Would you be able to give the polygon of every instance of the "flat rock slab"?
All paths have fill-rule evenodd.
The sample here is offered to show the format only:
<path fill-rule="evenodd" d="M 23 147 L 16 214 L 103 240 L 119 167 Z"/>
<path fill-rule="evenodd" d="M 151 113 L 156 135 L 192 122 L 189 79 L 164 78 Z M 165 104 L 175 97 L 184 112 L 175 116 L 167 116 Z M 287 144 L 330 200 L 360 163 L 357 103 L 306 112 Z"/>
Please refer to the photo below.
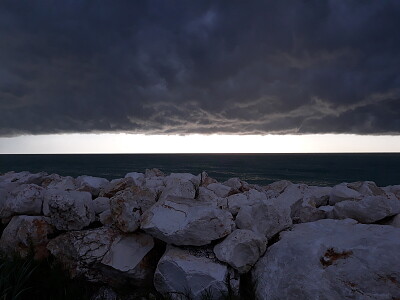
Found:
<path fill-rule="evenodd" d="M 255 288 L 257 299 L 398 299 L 400 295 L 400 258 L 398 251 L 400 244 L 400 230 L 391 226 L 383 225 L 370 225 L 358 224 L 353 220 L 327 220 L 313 222 L 295 225 L 291 231 L 283 232 L 279 241 L 268 248 L 266 253 L 258 262 L 252 272 L 252 277 L 256 279 Z"/>
<path fill-rule="evenodd" d="M 227 211 L 219 209 L 206 203 L 192 199 L 170 197 L 163 201 L 159 201 L 143 214 L 141 221 L 141 229 L 153 236 L 169 244 L 201 246 L 209 244 L 212 241 L 223 237 L 231 233 L 234 228 L 233 216 Z"/>

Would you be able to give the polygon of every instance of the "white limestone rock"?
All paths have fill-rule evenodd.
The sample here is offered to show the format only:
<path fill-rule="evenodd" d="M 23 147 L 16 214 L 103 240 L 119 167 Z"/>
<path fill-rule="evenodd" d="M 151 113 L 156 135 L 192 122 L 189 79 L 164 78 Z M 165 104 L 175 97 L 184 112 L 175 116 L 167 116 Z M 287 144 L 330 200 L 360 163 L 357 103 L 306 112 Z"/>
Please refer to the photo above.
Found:
<path fill-rule="evenodd" d="M 170 197 L 162 201 L 159 201 L 143 214 L 141 221 L 141 229 L 153 236 L 167 243 L 178 245 L 187 245 L 200 246 L 209 244 L 212 241 L 223 237 L 229 234 L 234 228 L 233 216 L 227 211 L 219 209 L 206 203 L 185 198 Z"/>
<path fill-rule="evenodd" d="M 264 187 L 264 189 L 268 198 L 276 198 L 282 193 L 283 193 L 288 186 L 292 185 L 293 184 L 289 181 L 285 180 L 281 180 L 272 183 Z"/>
<path fill-rule="evenodd" d="M 367 196 L 357 201 L 350 200 L 338 202 L 334 207 L 334 214 L 336 218 L 340 219 L 351 218 L 356 220 L 362 223 L 373 223 L 384 218 L 395 215 L 400 213 L 400 200 L 396 198 L 393 194 L 389 195 L 382 196 Z"/>
<path fill-rule="evenodd" d="M 329 201 L 329 205 L 334 205 L 342 201 L 345 201 L 352 200 L 350 201 L 359 200 L 362 198 L 362 194 L 359 192 L 355 190 L 348 187 L 348 183 L 342 183 L 333 187 L 333 188 L 330 195 Z"/>
<path fill-rule="evenodd" d="M 66 267 L 73 278 L 82 276 L 87 279 L 94 282 L 105 282 L 112 285 L 117 285 L 128 279 L 140 283 L 151 280 L 155 267 L 150 262 L 148 256 L 154 245 L 152 237 L 141 233 L 127 234 L 121 234 L 118 230 L 102 227 L 97 229 L 69 232 L 57 237 L 49 242 L 47 247 L 54 256 Z"/>
<path fill-rule="evenodd" d="M 44 172 L 37 173 L 33 174 L 29 172 L 25 171 L 21 172 L 12 172 L 14 171 L 3 174 L 0 178 L 0 187 L 2 187 L 11 183 L 14 183 L 19 185 L 22 184 L 35 184 L 40 185 L 43 180 L 48 174 Z"/>
<path fill-rule="evenodd" d="M 217 183 L 217 179 L 216 181 L 215 179 L 210 177 L 207 173 L 203 171 L 202 173 L 197 176 L 200 178 L 200 186 L 206 187 L 210 184 L 213 183 Z"/>
<path fill-rule="evenodd" d="M 63 191 L 61 190 L 53 189 L 46 191 L 43 204 L 43 211 L 45 215 L 50 217 L 52 224 L 59 230 L 79 230 L 87 226 L 96 219 L 93 207 L 92 198 L 91 194 L 87 192 L 73 191 Z"/>
<path fill-rule="evenodd" d="M 265 193 L 258 191 L 254 189 L 250 189 L 250 190 L 243 193 L 234 194 L 227 197 L 227 206 L 228 211 L 232 213 L 235 217 L 239 211 L 241 207 L 246 206 L 250 206 L 268 200 L 268 199 Z"/>
<path fill-rule="evenodd" d="M 138 186 L 135 182 L 133 178 L 129 177 L 124 177 L 126 178 L 115 179 L 110 182 L 103 187 L 100 191 L 99 194 L 100 197 L 106 197 L 111 198 L 117 193 L 126 189 L 134 186 Z"/>
<path fill-rule="evenodd" d="M 54 232 L 54 228 L 50 223 L 49 218 L 41 216 L 14 216 L 3 232 L 0 241 L 0 249 L 5 255 L 10 256 L 16 255 L 22 258 L 25 258 L 32 253 L 35 259 L 41 260 L 47 257 L 49 253 L 46 248 L 48 241 L 48 236 Z"/>
<path fill-rule="evenodd" d="M 110 199 L 106 197 L 99 197 L 93 200 L 93 209 L 95 214 L 100 214 L 105 211 L 108 210 L 110 210 Z"/>
<path fill-rule="evenodd" d="M 212 191 L 219 197 L 228 197 L 233 190 L 234 192 L 234 189 L 230 187 L 220 183 L 212 183 L 208 185 L 207 184 L 207 189 L 211 190 Z"/>
<path fill-rule="evenodd" d="M 374 183 L 376 182 L 368 181 L 358 181 L 360 182 L 356 182 L 348 183 L 347 185 L 348 187 L 357 191 L 363 195 L 364 196 L 384 196 L 385 194 L 384 190 L 379 187 Z"/>
<path fill-rule="evenodd" d="M 266 202 L 262 202 L 251 206 L 244 206 L 240 209 L 235 221 L 236 225 L 239 229 L 244 229 L 251 230 L 256 233 L 260 235 L 264 236 L 268 239 L 272 238 L 274 235 L 287 228 L 292 224 L 292 220 L 290 216 L 290 211 L 288 208 L 277 206 Z"/>
<path fill-rule="evenodd" d="M 178 178 L 170 178 L 167 180 L 166 178 L 166 185 L 164 189 L 163 189 L 159 199 L 161 201 L 167 198 L 172 196 L 175 197 L 190 198 L 194 199 L 196 194 L 196 187 L 193 183 L 193 182 L 189 180 L 185 180 Z"/>
<path fill-rule="evenodd" d="M 268 248 L 266 253 L 257 263 L 252 272 L 252 276 L 255 280 L 255 289 L 256 299 L 390 299 L 400 298 L 400 291 L 398 283 L 400 279 L 400 258 L 398 251 L 400 244 L 400 231 L 390 226 L 356 224 L 355 220 L 320 220 L 318 221 L 295 225 L 291 231 L 282 233 L 279 241 Z"/>
<path fill-rule="evenodd" d="M 394 216 L 389 222 L 385 223 L 386 225 L 390 225 L 396 227 L 396 228 L 400 228 L 400 214 L 398 214 Z"/>
<path fill-rule="evenodd" d="M 154 169 L 146 169 L 145 172 L 145 177 L 146 179 L 150 178 L 159 177 L 163 177 L 166 175 L 163 172 L 156 168 L 152 168 Z"/>
<path fill-rule="evenodd" d="M 143 186 L 145 179 L 145 175 L 142 173 L 134 172 L 130 172 L 125 175 L 125 178 L 132 178 L 133 181 L 136 186 Z"/>
<path fill-rule="evenodd" d="M 144 188 L 149 190 L 158 195 L 160 195 L 165 188 L 165 186 L 164 177 L 153 177 L 149 178 L 146 178 L 144 184 Z"/>
<path fill-rule="evenodd" d="M 84 175 L 77 177 L 76 180 L 78 188 L 77 190 L 79 191 L 83 191 L 90 192 L 96 198 L 99 194 L 100 190 L 106 186 L 109 182 L 107 179 L 103 178 Z"/>
<path fill-rule="evenodd" d="M 400 185 L 394 185 L 390 186 L 384 187 L 381 189 L 383 190 L 387 193 L 393 193 L 400 201 Z"/>
<path fill-rule="evenodd" d="M 190 299 L 197 300 L 203 299 L 208 294 L 213 299 L 222 299 L 224 294 L 228 294 L 227 281 L 229 272 L 227 266 L 207 257 L 199 251 L 194 251 L 186 250 L 171 246 L 168 246 L 166 251 L 158 263 L 156 271 L 154 275 L 154 286 L 159 293 L 172 299 L 182 299 L 182 295 L 189 294 Z"/>
<path fill-rule="evenodd" d="M 113 224 L 114 222 L 113 218 L 112 217 L 111 210 L 106 210 L 99 214 L 99 218 L 97 219 L 102 223 L 100 224 L 106 225 L 108 226 Z"/>
<path fill-rule="evenodd" d="M 53 174 L 46 176 L 43 180 L 41 186 L 47 189 L 51 189 L 70 190 L 75 190 L 78 188 L 76 180 L 73 177 L 69 176 L 61 176 L 57 174 Z"/>
<path fill-rule="evenodd" d="M 171 173 L 169 176 L 165 177 L 165 183 L 167 186 L 171 184 L 173 184 L 177 182 L 186 182 L 188 181 L 192 183 L 195 187 L 196 189 L 200 184 L 200 179 L 199 177 L 189 173 Z"/>
<path fill-rule="evenodd" d="M 219 260 L 227 263 L 241 273 L 247 273 L 257 261 L 265 252 L 267 245 L 267 240 L 265 237 L 248 230 L 238 229 L 234 231 L 220 243 L 214 247 L 214 253 Z"/>
<path fill-rule="evenodd" d="M 42 211 L 43 197 L 43 188 L 35 184 L 22 184 L 8 192 L 5 196 L 0 207 L 0 218 L 8 218 L 15 215 L 40 215 Z"/>

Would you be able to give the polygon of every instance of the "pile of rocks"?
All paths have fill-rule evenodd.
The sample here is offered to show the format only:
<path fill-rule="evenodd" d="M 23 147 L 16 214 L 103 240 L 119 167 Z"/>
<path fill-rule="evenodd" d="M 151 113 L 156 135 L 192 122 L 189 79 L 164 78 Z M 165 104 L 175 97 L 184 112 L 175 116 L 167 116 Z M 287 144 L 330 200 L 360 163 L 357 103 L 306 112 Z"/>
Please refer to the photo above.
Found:
<path fill-rule="evenodd" d="M 75 178 L 43 173 L 10 172 L 0 176 L 0 216 L 4 229 L 1 236 L 0 249 L 3 255 L 18 255 L 24 258 L 32 253 L 37 260 L 51 255 L 67 269 L 71 277 L 78 277 L 93 282 L 100 282 L 117 289 L 124 286 L 140 288 L 153 286 L 162 295 L 167 295 L 173 299 L 183 299 L 185 295 L 193 299 L 201 299 L 206 294 L 216 299 L 240 294 L 240 279 L 251 274 L 256 299 L 332 299 L 355 298 L 392 299 L 400 297 L 400 257 L 396 254 L 400 246 L 400 186 L 379 187 L 372 182 L 343 183 L 333 187 L 320 187 L 281 181 L 263 187 L 249 184 L 237 178 L 221 183 L 211 178 L 204 172 L 197 176 L 185 173 L 173 173 L 167 176 L 156 168 L 142 173 L 128 173 L 125 178 L 112 180 L 88 176 Z"/>

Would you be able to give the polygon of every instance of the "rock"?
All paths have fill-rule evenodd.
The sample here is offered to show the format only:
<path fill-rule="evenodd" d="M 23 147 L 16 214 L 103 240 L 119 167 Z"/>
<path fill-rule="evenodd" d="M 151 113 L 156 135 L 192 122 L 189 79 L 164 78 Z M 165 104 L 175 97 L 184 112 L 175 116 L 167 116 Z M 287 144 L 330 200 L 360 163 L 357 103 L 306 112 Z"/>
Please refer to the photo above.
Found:
<path fill-rule="evenodd" d="M 145 176 L 146 180 L 147 178 L 158 177 L 163 177 L 165 176 L 163 172 L 156 168 L 152 168 L 154 169 L 146 169 L 145 172 Z"/>
<path fill-rule="evenodd" d="M 263 202 L 250 206 L 243 206 L 240 210 L 236 218 L 236 224 L 239 229 L 244 229 L 251 230 L 256 233 L 266 237 L 269 239 L 273 237 L 274 235 L 287 228 L 293 223 L 290 216 L 290 210 L 286 208 L 279 207 L 269 203 Z"/>
<path fill-rule="evenodd" d="M 144 188 L 149 190 L 158 195 L 160 195 L 164 189 L 165 188 L 164 177 L 154 177 L 150 178 L 147 178 L 145 179 Z"/>
<path fill-rule="evenodd" d="M 400 214 L 395 215 L 389 222 L 388 222 L 385 224 L 389 225 L 399 228 L 400 228 Z"/>
<path fill-rule="evenodd" d="M 314 203 L 312 201 L 308 202 L 304 202 L 304 199 L 300 199 L 295 203 L 291 206 L 291 216 L 293 223 L 300 223 L 311 222 L 326 218 L 326 213 L 324 210 L 318 209 L 316 208 Z"/>
<path fill-rule="evenodd" d="M 145 179 L 145 175 L 142 173 L 134 172 L 130 172 L 132 173 L 127 173 L 125 176 L 125 178 L 132 178 L 133 181 L 136 186 L 143 186 Z"/>
<path fill-rule="evenodd" d="M 352 189 L 359 192 L 360 193 L 365 196 L 384 196 L 385 192 L 374 183 L 376 182 L 369 181 L 365 181 L 363 182 L 362 181 L 358 182 L 348 183 L 347 186 Z"/>
<path fill-rule="evenodd" d="M 110 199 L 106 197 L 99 197 L 92 201 L 93 205 L 93 209 L 95 214 L 99 214 L 107 210 L 110 210 Z"/>
<path fill-rule="evenodd" d="M 166 181 L 166 185 L 161 194 L 159 200 L 161 201 L 169 197 L 173 196 L 175 197 L 190 198 L 194 199 L 196 194 L 196 188 L 192 181 L 187 180 L 183 180 L 179 178 L 170 178 Z"/>
<path fill-rule="evenodd" d="M 145 283 L 152 279 L 152 275 L 155 267 L 151 265 L 149 258 L 150 252 L 154 245 L 153 239 L 149 236 L 144 234 L 121 234 L 118 230 L 102 227 L 101 228 L 81 231 L 68 232 L 50 241 L 47 247 L 50 251 L 68 270 L 72 278 L 82 276 L 87 279 L 94 282 L 105 282 L 115 286 L 131 281 L 137 285 Z"/>
<path fill-rule="evenodd" d="M 170 198 L 158 202 L 147 211 L 143 215 L 141 219 L 141 229 L 153 236 L 167 243 L 178 245 L 187 245 L 200 246 L 209 244 L 212 241 L 223 237 L 230 234 L 234 227 L 233 216 L 228 212 L 195 200 L 186 198 L 168 197 Z"/>
<path fill-rule="evenodd" d="M 319 206 L 321 207 L 317 208 L 325 213 L 325 218 L 332 219 L 336 218 L 335 217 L 333 212 L 334 208 L 334 206 L 330 206 L 328 205 L 326 206 Z"/>
<path fill-rule="evenodd" d="M 206 299 L 218 299 L 223 298 L 223 295 L 228 293 L 227 284 L 228 270 L 227 266 L 207 257 L 200 251 L 196 252 L 177 248 L 172 246 L 168 246 L 166 251 L 158 263 L 156 271 L 154 275 L 154 285 L 157 291 L 164 296 L 173 299 L 182 299 L 183 295 L 187 295 L 189 299 L 200 300 L 208 296 L 210 297 Z"/>
<path fill-rule="evenodd" d="M 250 206 L 261 202 L 265 200 L 267 200 L 267 196 L 265 194 L 254 189 L 250 189 L 249 191 L 242 193 L 234 194 L 227 197 L 227 204 L 228 208 L 227 208 L 232 214 L 233 215 L 237 215 L 241 207 L 246 206 Z"/>
<path fill-rule="evenodd" d="M 263 236 L 257 234 L 249 230 L 238 229 L 234 231 L 226 238 L 214 247 L 214 253 L 219 260 L 227 263 L 241 273 L 247 273 L 257 261 L 265 252 L 267 245 L 267 239 Z"/>
<path fill-rule="evenodd" d="M 268 248 L 267 252 L 257 263 L 252 272 L 252 276 L 255 280 L 255 289 L 256 299 L 395 299 L 400 297 L 400 291 L 398 282 L 400 282 L 400 258 L 397 253 L 400 246 L 400 231 L 396 228 L 389 226 L 356 224 L 354 220 L 319 220 L 319 221 L 295 225 L 292 230 L 281 234 L 280 240 Z"/>
<path fill-rule="evenodd" d="M 400 201 L 393 195 L 389 195 L 385 196 L 365 196 L 362 200 L 356 201 L 350 200 L 338 202 L 334 207 L 334 214 L 336 218 L 340 219 L 351 218 L 356 220 L 362 223 L 373 223 L 384 218 L 400 213 Z"/>
<path fill-rule="evenodd" d="M 388 186 L 381 189 L 383 190 L 387 193 L 393 193 L 400 201 L 400 185 L 395 185 L 391 186 Z"/>
<path fill-rule="evenodd" d="M 359 200 L 362 198 L 362 194 L 359 192 L 355 190 L 348 187 L 346 183 L 341 183 L 341 184 L 334 186 L 331 192 L 331 194 L 329 200 L 329 205 L 334 205 L 342 201 L 351 200 Z"/>
<path fill-rule="evenodd" d="M 9 172 L 1 176 L 0 177 L 0 187 L 4 186 L 10 183 L 15 183 L 19 185 L 22 184 L 33 184 L 40 185 L 43 180 L 47 175 L 47 173 L 43 172 L 32 174 L 29 172 L 26 171 L 22 172 Z"/>
<path fill-rule="evenodd" d="M 4 230 L 1 237 L 0 244 L 0 250 L 5 254 L 9 256 L 17 255 L 22 258 L 25 258 L 32 253 L 35 259 L 41 260 L 47 257 L 49 253 L 46 248 L 48 241 L 48 236 L 54 232 L 54 229 L 50 222 L 49 218 L 38 216 L 14 216 Z"/>
<path fill-rule="evenodd" d="M 64 177 L 57 174 L 52 174 L 45 177 L 44 178 L 42 182 L 41 186 L 48 189 L 72 190 L 76 190 L 78 187 L 76 182 L 74 178 L 70 176 L 68 176 Z"/>
<path fill-rule="evenodd" d="M 203 171 L 202 173 L 197 176 L 200 177 L 200 186 L 207 187 L 209 184 L 213 183 L 217 183 L 217 180 L 213 179 L 214 178 L 209 177 L 207 173 Z"/>
<path fill-rule="evenodd" d="M 104 225 L 111 225 L 115 222 L 114 221 L 112 217 L 111 210 L 107 210 L 99 214 L 99 221 Z"/>
<path fill-rule="evenodd" d="M 140 224 L 140 217 L 142 213 L 149 209 L 156 201 L 156 196 L 153 192 L 136 187 L 132 187 L 134 188 L 124 190 L 120 192 L 118 192 L 115 196 L 111 198 L 110 204 L 111 214 L 115 224 L 121 231 L 126 232 L 133 232 L 139 228 Z"/>
<path fill-rule="evenodd" d="M 167 186 L 171 184 L 173 184 L 177 182 L 191 182 L 194 186 L 196 189 L 200 184 L 200 179 L 199 177 L 189 173 L 171 173 L 170 175 L 165 178 L 165 183 Z"/>
<path fill-rule="evenodd" d="M 107 179 L 103 178 L 84 175 L 76 178 L 77 185 L 78 187 L 77 191 L 85 191 L 90 193 L 95 197 L 99 196 L 99 194 L 100 190 L 106 186 L 109 182 Z"/>
<path fill-rule="evenodd" d="M 115 179 L 110 182 L 107 184 L 100 190 L 99 195 L 100 197 L 104 197 L 111 198 L 116 194 L 119 192 L 131 187 L 136 186 L 137 186 L 133 178 L 129 177 L 124 178 L 120 179 Z"/>
<path fill-rule="evenodd" d="M 198 195 L 196 199 L 198 201 L 213 203 L 217 203 L 217 202 L 220 197 L 219 197 L 212 191 L 206 188 L 207 187 L 200 186 L 198 190 Z"/>
<path fill-rule="evenodd" d="M 77 191 L 65 191 L 52 189 L 45 192 L 43 207 L 43 211 L 46 216 L 50 216 L 51 222 L 58 230 L 79 230 L 89 225 L 93 221 L 95 220 L 95 214 L 93 208 L 92 197 L 90 193 Z"/>
<path fill-rule="evenodd" d="M 114 290 L 109 287 L 103 286 L 89 299 L 92 300 L 119 300 L 119 298 L 117 294 Z"/>
<path fill-rule="evenodd" d="M 2 205 L 0 208 L 0 218 L 8 218 L 15 215 L 40 215 L 42 211 L 43 197 L 43 188 L 35 184 L 22 184 L 15 188 L 6 195 Z"/>
<path fill-rule="evenodd" d="M 219 197 L 226 197 L 230 195 L 230 193 L 234 191 L 231 187 L 224 185 L 220 183 L 212 183 L 208 185 L 207 188 L 208 189 L 212 191 Z"/>
<path fill-rule="evenodd" d="M 282 193 L 283 193 L 288 186 L 292 185 L 293 184 L 289 181 L 285 180 L 281 180 L 272 183 L 264 187 L 266 194 L 268 198 L 276 198 Z"/>

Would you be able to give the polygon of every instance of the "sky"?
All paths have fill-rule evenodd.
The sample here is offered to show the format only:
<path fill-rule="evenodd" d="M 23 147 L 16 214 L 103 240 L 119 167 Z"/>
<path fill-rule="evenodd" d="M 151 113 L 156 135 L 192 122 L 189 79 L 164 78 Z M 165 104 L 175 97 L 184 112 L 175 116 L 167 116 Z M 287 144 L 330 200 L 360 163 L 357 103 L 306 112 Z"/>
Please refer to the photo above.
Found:
<path fill-rule="evenodd" d="M 296 0 L 262 1 L 111 1 L 68 0 L 62 1 L 36 0 L 22 1 L 2 0 L 0 4 L 0 153 L 58 153 L 107 152 L 277 152 L 400 152 L 400 35 L 400 1 Z"/>

